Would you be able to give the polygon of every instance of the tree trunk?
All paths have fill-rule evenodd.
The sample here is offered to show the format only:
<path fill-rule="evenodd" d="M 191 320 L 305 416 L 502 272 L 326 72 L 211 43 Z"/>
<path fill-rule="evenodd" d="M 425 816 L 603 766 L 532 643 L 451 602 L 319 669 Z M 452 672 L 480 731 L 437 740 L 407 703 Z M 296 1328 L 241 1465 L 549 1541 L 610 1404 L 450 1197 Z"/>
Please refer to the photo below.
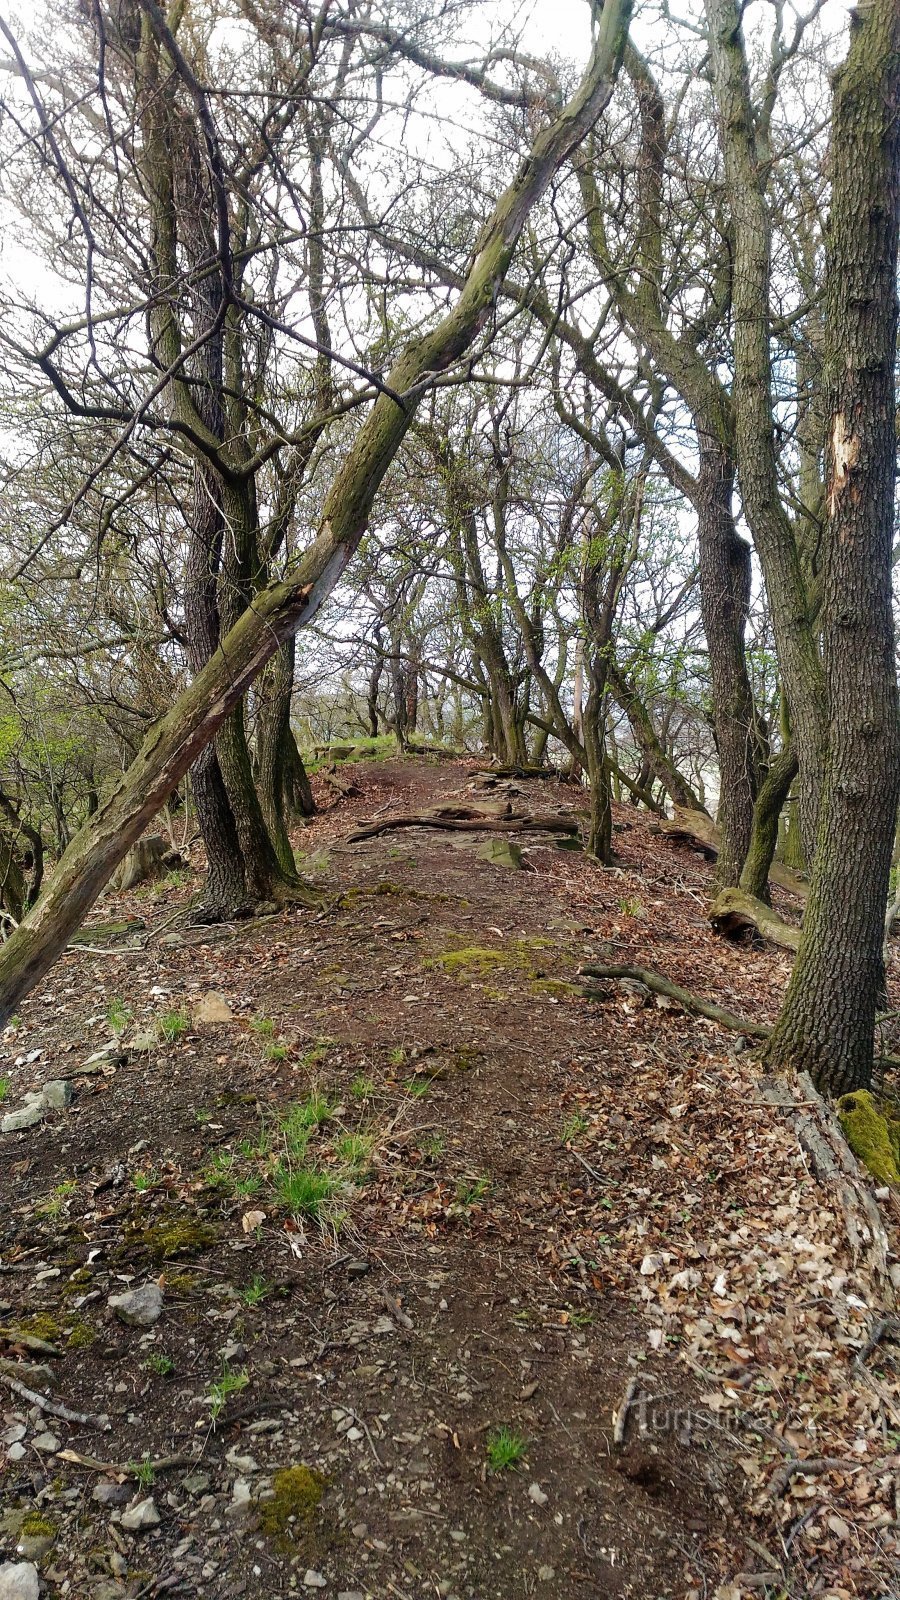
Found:
<path fill-rule="evenodd" d="M 754 808 L 750 841 L 740 878 L 739 887 L 746 893 L 765 903 L 770 903 L 769 874 L 776 851 L 780 815 L 797 772 L 797 758 L 792 746 L 786 745 L 775 758 L 759 790 Z"/>
<path fill-rule="evenodd" d="M 882 980 L 883 924 L 900 781 L 900 724 L 895 663 L 891 584 L 894 488 L 896 468 L 895 394 L 897 237 L 900 220 L 900 11 L 895 0 L 871 0 L 856 13 L 847 59 L 835 81 L 831 152 L 833 189 L 826 269 L 825 387 L 828 442 L 823 576 L 822 635 L 828 711 L 828 749 L 817 842 L 801 944 L 782 1010 L 766 1051 L 769 1068 L 808 1070 L 819 1088 L 838 1094 L 870 1085 L 875 1017 Z"/>
<path fill-rule="evenodd" d="M 750 548 L 736 532 L 732 507 L 733 471 L 729 453 L 701 435 L 702 444 L 697 496 L 701 611 L 709 655 L 714 725 L 719 767 L 720 791 L 717 819 L 722 839 L 716 866 L 717 887 L 737 886 L 750 845 L 758 780 L 758 752 L 753 699 L 747 668 L 744 639 L 751 584 Z"/>

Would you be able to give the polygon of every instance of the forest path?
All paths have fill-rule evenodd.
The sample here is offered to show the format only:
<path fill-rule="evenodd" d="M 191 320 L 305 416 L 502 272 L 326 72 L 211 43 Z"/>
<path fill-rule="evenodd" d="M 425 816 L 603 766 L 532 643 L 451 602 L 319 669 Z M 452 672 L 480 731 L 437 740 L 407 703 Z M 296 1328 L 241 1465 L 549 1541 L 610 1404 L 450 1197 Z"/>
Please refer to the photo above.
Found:
<path fill-rule="evenodd" d="M 632 811 L 620 813 L 622 870 L 605 874 L 545 839 L 522 837 L 527 871 L 479 861 L 466 839 L 422 828 L 347 842 L 360 818 L 472 800 L 470 766 L 414 760 L 355 768 L 363 794 L 322 814 L 301 836 L 305 868 L 330 896 L 320 917 L 292 910 L 249 925 L 179 935 L 164 929 L 182 889 L 120 898 L 160 931 L 144 951 L 102 956 L 71 950 L 8 1038 L 13 1093 L 65 1074 L 77 1085 L 73 1107 L 0 1142 L 6 1210 L 0 1235 L 6 1355 L 52 1367 L 32 1380 L 77 1410 L 110 1415 L 108 1434 L 36 1413 L 6 1393 L 2 1539 L 11 1557 L 26 1513 L 48 1519 L 39 1560 L 51 1594 L 92 1597 L 309 1593 L 465 1599 L 698 1596 L 761 1558 L 741 1541 L 747 1437 L 717 1426 L 705 1378 L 676 1358 L 684 1338 L 658 1286 L 680 1266 L 703 1307 L 745 1206 L 754 1135 L 721 1117 L 731 1040 L 710 1026 L 622 989 L 603 1005 L 572 998 L 563 986 L 586 958 L 638 959 L 729 1004 L 769 1013 L 788 967 L 781 957 L 714 944 L 702 913 L 707 864 L 654 839 Z M 121 1325 L 107 1297 L 149 1281 L 162 1284 L 163 1314 L 147 1331 Z M 103 1070 L 81 1072 L 86 1056 L 107 1038 L 121 1004 L 139 1048 L 115 1049 Z M 732 1339 L 724 1369 L 743 1373 L 740 1328 L 717 1279 L 717 1305 Z M 530 811 L 570 806 L 555 784 L 523 784 Z M 121 1464 L 124 1474 L 92 1472 L 58 1456 L 61 1448 Z M 127 1465 L 170 1455 L 199 1459 L 145 1473 L 137 1492 Z M 283 1181 L 307 1185 L 305 1219 L 291 1221 Z M 227 1004 L 228 1020 L 200 1021 L 197 1005 L 211 990 Z M 768 1145 L 774 1206 L 781 1197 L 780 1145 Z M 132 1494 L 154 1503 L 148 1528 L 135 1531 Z M 614 1442 L 614 1412 L 632 1391 L 624 1444 Z M 501 1428 L 519 1462 L 495 1471 Z M 22 1332 L 65 1354 L 44 1357 L 21 1341 Z"/>

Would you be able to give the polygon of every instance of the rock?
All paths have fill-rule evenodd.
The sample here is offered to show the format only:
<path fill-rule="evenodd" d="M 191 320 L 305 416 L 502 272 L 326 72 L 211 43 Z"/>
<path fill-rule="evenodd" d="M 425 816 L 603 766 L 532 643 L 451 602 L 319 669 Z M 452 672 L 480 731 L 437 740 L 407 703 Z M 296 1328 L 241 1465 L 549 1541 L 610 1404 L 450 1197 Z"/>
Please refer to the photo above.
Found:
<path fill-rule="evenodd" d="M 17 1462 L 23 1460 L 27 1453 L 26 1449 L 23 1444 L 16 1442 L 7 1449 L 7 1459 L 12 1462 Z"/>
<path fill-rule="evenodd" d="M 49 1554 L 55 1544 L 55 1534 L 50 1533 L 42 1534 L 28 1534 L 21 1536 L 16 1545 L 16 1553 L 21 1556 L 27 1561 L 39 1563 Z"/>
<path fill-rule="evenodd" d="M 19 1110 L 7 1114 L 0 1125 L 0 1131 L 7 1133 L 25 1130 L 39 1123 L 45 1115 L 46 1107 L 40 1096 L 32 1094 L 26 1097 L 26 1102 Z"/>
<path fill-rule="evenodd" d="M 195 1022 L 210 1024 L 225 1023 L 231 1021 L 233 1015 L 231 1007 L 222 995 L 216 991 L 210 990 L 202 996 L 193 1010 L 193 1018 Z"/>
<path fill-rule="evenodd" d="M 143 1328 L 148 1328 L 154 1325 L 161 1315 L 163 1304 L 163 1296 L 159 1286 L 154 1283 L 148 1283 L 120 1295 L 109 1296 L 108 1306 L 120 1320 L 128 1325 Z"/>
<path fill-rule="evenodd" d="M 327 1581 L 324 1575 L 312 1569 L 307 1569 L 303 1579 L 303 1583 L 305 1587 L 315 1589 L 322 1589 L 326 1587 Z"/>
<path fill-rule="evenodd" d="M 515 870 L 524 870 L 524 864 L 522 849 L 512 841 L 501 838 L 493 838 L 480 843 L 475 851 L 476 857 L 503 868 Z"/>
<path fill-rule="evenodd" d="M 548 1502 L 548 1497 L 537 1482 L 533 1482 L 530 1486 L 528 1491 L 529 1499 L 538 1506 L 545 1506 Z"/>
<path fill-rule="evenodd" d="M 60 1447 L 60 1439 L 54 1434 L 48 1430 L 37 1434 L 32 1442 L 35 1449 L 46 1453 L 55 1453 Z"/>
<path fill-rule="evenodd" d="M 41 1100 L 46 1107 L 52 1109 L 64 1109 L 70 1105 L 73 1099 L 74 1092 L 71 1083 L 64 1079 L 47 1081 L 41 1091 Z"/>
<path fill-rule="evenodd" d="M 546 1565 L 539 1568 L 537 1576 L 539 1582 L 551 1582 L 555 1576 L 555 1569 L 551 1566 Z"/>
<path fill-rule="evenodd" d="M 17 1422 L 8 1427 L 0 1436 L 0 1441 L 7 1445 L 17 1443 L 25 1437 L 27 1430 L 25 1423 Z"/>
<path fill-rule="evenodd" d="M 161 1520 L 153 1497 L 137 1502 L 122 1513 L 121 1526 L 128 1531 L 133 1532 L 147 1531 L 159 1525 Z"/>
<path fill-rule="evenodd" d="M 123 1586 L 117 1582 L 103 1579 L 91 1592 L 91 1600 L 124 1600 L 126 1592 Z"/>
<path fill-rule="evenodd" d="M 32 1562 L 6 1563 L 0 1566 L 0 1600 L 39 1600 L 39 1578 L 37 1569 Z"/>
<path fill-rule="evenodd" d="M 92 1498 L 99 1504 L 105 1506 L 119 1506 L 127 1504 L 132 1495 L 128 1484 L 122 1484 L 109 1480 L 102 1480 L 93 1487 Z"/>
<path fill-rule="evenodd" d="M 349 1261 L 346 1265 L 346 1272 L 348 1277 L 353 1278 L 360 1278 L 366 1275 L 370 1270 L 370 1262 L 362 1258 Z"/>
<path fill-rule="evenodd" d="M 184 862 L 179 853 L 171 848 L 160 835 L 150 835 L 139 840 L 126 855 L 110 882 L 111 889 L 115 892 L 124 892 L 149 879 L 163 875 L 166 871 L 183 866 Z"/>
<path fill-rule="evenodd" d="M 195 1472 L 187 1475 L 182 1481 L 181 1487 L 188 1494 L 196 1498 L 200 1497 L 208 1491 L 211 1482 L 209 1474 L 204 1472 Z"/>
<path fill-rule="evenodd" d="M 240 1519 L 252 1509 L 251 1486 L 248 1480 L 240 1477 L 234 1481 L 232 1501 L 225 1507 L 225 1515 L 232 1519 Z"/>

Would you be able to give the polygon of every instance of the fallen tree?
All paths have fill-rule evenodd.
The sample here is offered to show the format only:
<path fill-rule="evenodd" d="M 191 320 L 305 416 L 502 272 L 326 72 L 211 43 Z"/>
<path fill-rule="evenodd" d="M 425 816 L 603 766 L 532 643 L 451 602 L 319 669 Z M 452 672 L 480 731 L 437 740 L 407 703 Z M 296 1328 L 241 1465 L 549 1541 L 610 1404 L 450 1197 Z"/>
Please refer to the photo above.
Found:
<path fill-rule="evenodd" d="M 801 935 L 800 928 L 786 922 L 763 902 L 739 889 L 729 888 L 720 892 L 709 910 L 709 920 L 714 930 L 730 938 L 738 939 L 753 933 L 764 939 L 795 952 L 799 946 Z"/>
<path fill-rule="evenodd" d="M 707 813 L 675 805 L 673 818 L 663 817 L 653 826 L 673 842 L 685 842 L 700 850 L 709 860 L 717 859 L 720 843 L 720 832 L 715 822 Z M 769 881 L 805 902 L 808 893 L 808 884 L 782 863 L 772 861 L 769 870 Z"/>
<path fill-rule="evenodd" d="M 415 827 L 471 832 L 513 833 L 522 831 L 559 833 L 572 836 L 578 833 L 578 819 L 563 815 L 540 817 L 512 814 L 508 816 L 491 816 L 475 810 L 459 807 L 436 812 L 415 814 L 400 814 L 365 824 L 349 836 L 348 842 L 359 842 L 396 829 Z"/>
<path fill-rule="evenodd" d="M 598 18 L 589 68 L 572 97 L 540 133 L 482 229 L 468 274 L 453 306 L 432 329 L 410 339 L 390 371 L 327 496 L 317 536 L 289 576 L 260 590 L 174 705 L 149 733 L 133 763 L 65 852 L 43 896 L 0 950 L 0 1020 L 5 1021 L 56 960 L 117 866 L 279 646 L 314 618 L 360 544 L 377 491 L 435 377 L 455 365 L 489 323 L 528 213 L 546 191 L 559 167 L 582 142 L 609 100 L 624 46 L 632 0 L 607 0 Z M 169 49 L 168 29 L 160 41 Z"/>

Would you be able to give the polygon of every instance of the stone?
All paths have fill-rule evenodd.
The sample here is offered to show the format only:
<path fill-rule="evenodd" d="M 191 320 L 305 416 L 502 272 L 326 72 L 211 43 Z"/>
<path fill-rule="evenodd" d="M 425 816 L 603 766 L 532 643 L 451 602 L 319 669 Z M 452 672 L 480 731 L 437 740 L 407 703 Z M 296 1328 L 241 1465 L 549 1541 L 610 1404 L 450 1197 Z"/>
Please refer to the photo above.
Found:
<path fill-rule="evenodd" d="M 548 1497 L 537 1482 L 533 1482 L 530 1486 L 528 1491 L 529 1499 L 535 1504 L 539 1506 L 545 1506 L 548 1502 Z"/>
<path fill-rule="evenodd" d="M 149 1497 L 129 1507 L 121 1516 L 121 1526 L 128 1531 L 133 1532 L 147 1531 L 158 1526 L 161 1519 L 153 1497 Z"/>
<path fill-rule="evenodd" d="M 195 1472 L 187 1475 L 182 1481 L 182 1489 L 188 1494 L 195 1498 L 201 1497 L 209 1490 L 211 1480 L 209 1474 L 204 1472 Z"/>
<path fill-rule="evenodd" d="M 16 1544 L 16 1553 L 26 1561 L 37 1563 L 41 1562 L 53 1548 L 55 1541 L 55 1534 L 30 1534 L 22 1535 Z"/>
<path fill-rule="evenodd" d="M 31 1561 L 0 1564 L 0 1600 L 39 1600 L 39 1577 L 37 1569 Z"/>
<path fill-rule="evenodd" d="M 120 1295 L 110 1296 L 108 1300 L 109 1309 L 123 1322 L 131 1326 L 142 1328 L 149 1328 L 157 1322 L 161 1314 L 163 1305 L 163 1296 L 158 1284 L 148 1283 Z"/>
<path fill-rule="evenodd" d="M 553 1580 L 555 1576 L 555 1569 L 551 1566 L 546 1565 L 539 1568 L 537 1576 L 539 1582 L 549 1582 Z"/>
<path fill-rule="evenodd" d="M 231 1021 L 233 1016 L 232 1010 L 224 996 L 213 990 L 209 990 L 203 995 L 197 1003 L 193 1010 L 193 1020 L 198 1023 L 219 1024 Z"/>
<path fill-rule="evenodd" d="M 93 1486 L 92 1497 L 94 1501 L 103 1506 L 121 1506 L 127 1504 L 132 1495 L 128 1484 L 122 1484 L 109 1480 L 102 1480 Z"/>
<path fill-rule="evenodd" d="M 238 1477 L 234 1483 L 232 1500 L 225 1508 L 225 1515 L 231 1519 L 239 1519 L 246 1515 L 252 1508 L 251 1486 L 248 1480 Z"/>
<path fill-rule="evenodd" d="M 303 1583 L 305 1587 L 315 1589 L 322 1589 L 326 1587 L 327 1581 L 324 1575 L 312 1569 L 307 1569 L 303 1579 Z"/>
<path fill-rule="evenodd" d="M 26 1448 L 23 1444 L 16 1442 L 8 1448 L 7 1455 L 8 1460 L 12 1462 L 17 1462 L 23 1460 L 27 1453 Z"/>
<path fill-rule="evenodd" d="M 26 1103 L 18 1110 L 7 1114 L 0 1125 L 0 1131 L 7 1133 L 22 1131 L 34 1126 L 42 1120 L 45 1114 L 46 1107 L 39 1095 L 29 1095 L 26 1099 Z"/>
<path fill-rule="evenodd" d="M 102 1580 L 91 1592 L 91 1600 L 124 1600 L 126 1592 L 124 1587 L 118 1582 L 107 1580 Z"/>
<path fill-rule="evenodd" d="M 46 1082 L 41 1091 L 41 1099 L 46 1107 L 52 1109 L 64 1109 L 70 1105 L 73 1099 L 74 1093 L 72 1085 L 67 1079 L 57 1079 Z"/>
<path fill-rule="evenodd" d="M 492 838 L 479 844 L 475 852 L 476 858 L 487 861 L 496 866 L 512 870 L 524 870 L 524 860 L 521 847 L 509 840 L 501 838 Z"/>
<path fill-rule="evenodd" d="M 47 1429 L 36 1435 L 32 1442 L 35 1449 L 42 1452 L 49 1453 L 55 1453 L 60 1447 L 60 1441 L 58 1437 Z"/>

